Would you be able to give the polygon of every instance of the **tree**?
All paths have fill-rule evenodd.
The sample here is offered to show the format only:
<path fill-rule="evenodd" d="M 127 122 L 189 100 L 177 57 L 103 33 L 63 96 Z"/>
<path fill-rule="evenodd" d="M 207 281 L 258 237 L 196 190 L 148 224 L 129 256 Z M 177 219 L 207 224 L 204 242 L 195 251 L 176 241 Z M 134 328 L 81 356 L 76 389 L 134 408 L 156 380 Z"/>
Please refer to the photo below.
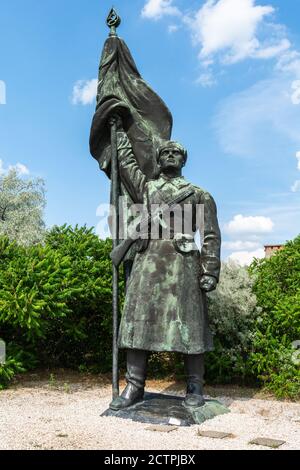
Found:
<path fill-rule="evenodd" d="M 13 375 L 22 369 L 30 370 L 37 365 L 49 367 L 58 366 L 69 367 L 107 372 L 111 367 L 112 321 L 112 270 L 109 255 L 112 248 L 111 240 L 100 240 L 92 229 L 65 226 L 55 227 L 47 232 L 43 243 L 30 246 L 19 245 L 15 242 L 10 242 L 8 238 L 0 236 L 0 338 L 6 342 L 7 361 L 0 370 L 0 387 L 5 386 Z M 120 282 L 122 299 L 124 295 L 124 282 Z"/>
<path fill-rule="evenodd" d="M 254 282 L 249 275 L 247 268 L 230 261 L 222 264 L 220 282 L 217 290 L 208 296 L 209 314 L 212 331 L 214 335 L 214 342 L 215 350 L 207 355 L 208 357 L 206 368 L 207 370 L 206 375 L 209 381 L 216 382 L 230 382 L 233 380 L 249 379 L 249 369 L 247 360 L 252 346 L 256 322 L 260 310 L 257 305 L 256 297 L 252 290 Z"/>
<path fill-rule="evenodd" d="M 14 240 L 21 245 L 30 245 L 38 243 L 42 241 L 45 233 L 45 225 L 43 219 L 43 212 L 45 205 L 45 192 L 43 179 L 39 178 L 31 178 L 23 179 L 18 173 L 16 169 L 10 169 L 8 173 L 0 176 L 0 235 L 6 235 L 10 240 Z"/>
<path fill-rule="evenodd" d="M 252 264 L 250 271 L 255 281 L 254 288 L 258 303 L 262 310 L 258 319 L 253 346 L 253 352 L 250 358 L 253 371 L 265 383 L 268 388 L 279 396 L 300 397 L 300 351 L 296 349 L 300 343 L 300 235 L 293 240 L 287 243 L 284 248 L 269 259 L 257 260 Z"/>

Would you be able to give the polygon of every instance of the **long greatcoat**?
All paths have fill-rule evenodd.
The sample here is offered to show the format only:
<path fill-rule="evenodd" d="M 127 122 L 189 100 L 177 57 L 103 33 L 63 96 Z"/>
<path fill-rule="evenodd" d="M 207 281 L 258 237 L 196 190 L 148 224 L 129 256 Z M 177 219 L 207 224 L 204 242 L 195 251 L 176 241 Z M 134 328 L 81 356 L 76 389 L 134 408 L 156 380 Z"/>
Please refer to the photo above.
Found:
<path fill-rule="evenodd" d="M 188 242 L 187 245 L 176 243 L 176 239 L 184 234 L 191 238 L 200 226 L 183 227 L 173 222 L 170 233 L 165 237 L 160 233 L 160 239 L 150 239 L 145 250 L 136 254 L 128 285 L 119 333 L 119 348 L 138 349 L 153 351 L 177 351 L 186 354 L 199 354 L 213 349 L 212 335 L 209 328 L 206 295 L 200 288 L 199 281 L 202 274 L 214 276 L 218 281 L 220 268 L 220 246 L 221 240 L 217 217 L 216 205 L 209 193 L 189 183 L 182 177 L 169 179 L 161 175 L 158 179 L 148 181 L 137 163 L 128 139 L 126 145 L 119 146 L 120 172 L 122 181 L 135 203 L 147 203 L 148 207 L 154 204 L 164 204 L 188 189 L 193 193 L 179 205 L 183 209 L 186 204 L 192 210 L 194 222 L 198 211 L 203 211 L 202 248 L 200 253 L 193 242 Z"/>

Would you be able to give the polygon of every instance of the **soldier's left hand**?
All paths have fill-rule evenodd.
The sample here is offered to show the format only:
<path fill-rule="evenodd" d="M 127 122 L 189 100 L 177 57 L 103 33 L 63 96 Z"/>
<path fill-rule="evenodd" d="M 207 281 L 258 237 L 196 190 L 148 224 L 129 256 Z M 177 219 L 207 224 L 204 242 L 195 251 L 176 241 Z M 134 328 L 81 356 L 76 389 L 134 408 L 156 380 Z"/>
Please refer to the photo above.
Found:
<path fill-rule="evenodd" d="M 200 288 L 206 292 L 210 292 L 216 289 L 217 283 L 217 279 L 212 276 L 207 275 L 203 275 L 200 280 Z"/>
<path fill-rule="evenodd" d="M 111 124 L 116 123 L 117 127 L 117 131 L 124 132 L 123 126 L 123 122 L 121 116 L 117 114 L 112 114 L 111 116 L 110 114 L 109 121 L 110 125 L 113 125 Z"/>

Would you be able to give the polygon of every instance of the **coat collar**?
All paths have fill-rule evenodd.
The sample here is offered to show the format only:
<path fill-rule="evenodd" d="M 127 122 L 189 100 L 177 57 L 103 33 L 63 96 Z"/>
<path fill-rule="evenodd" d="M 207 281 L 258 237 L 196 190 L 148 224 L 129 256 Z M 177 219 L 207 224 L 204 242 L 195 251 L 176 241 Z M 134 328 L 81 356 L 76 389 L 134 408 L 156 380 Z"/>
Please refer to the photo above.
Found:
<path fill-rule="evenodd" d="M 188 186 L 190 183 L 187 182 L 183 176 L 181 176 L 173 178 L 169 178 L 161 174 L 157 181 L 157 186 L 161 189 L 169 186 L 173 187 L 177 189 L 180 189 Z"/>
<path fill-rule="evenodd" d="M 153 181 L 154 184 L 150 192 L 152 195 L 151 200 L 156 203 L 161 203 L 162 201 L 166 202 L 173 198 L 177 196 L 179 192 L 187 190 L 190 187 L 194 187 L 186 181 L 184 177 L 179 177 L 170 179 L 161 175 L 157 180 Z"/>

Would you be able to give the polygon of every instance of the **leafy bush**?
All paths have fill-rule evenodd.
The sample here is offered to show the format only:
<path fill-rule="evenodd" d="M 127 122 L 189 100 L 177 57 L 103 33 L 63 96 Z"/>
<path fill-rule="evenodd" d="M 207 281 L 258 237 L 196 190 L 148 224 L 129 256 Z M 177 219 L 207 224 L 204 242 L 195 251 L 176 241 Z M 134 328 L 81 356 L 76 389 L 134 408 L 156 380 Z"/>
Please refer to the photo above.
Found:
<path fill-rule="evenodd" d="M 262 311 L 256 322 L 256 328 L 253 343 L 253 351 L 249 358 L 249 365 L 252 371 L 265 385 L 269 389 L 279 397 L 300 397 L 300 356 L 295 349 L 300 343 L 300 235 L 295 240 L 287 243 L 284 248 L 269 259 L 257 260 L 251 265 L 251 273 L 255 280 L 254 291 Z"/>
<path fill-rule="evenodd" d="M 17 373 L 25 372 L 27 370 L 22 366 L 24 365 L 15 358 L 12 358 L 8 357 L 4 365 L 0 363 L 0 390 L 3 390 L 9 383 Z"/>
<path fill-rule="evenodd" d="M 222 263 L 220 282 L 216 291 L 208 295 L 208 303 L 210 324 L 214 338 L 214 351 L 206 354 L 206 380 L 211 383 L 247 382 L 255 380 L 249 366 L 248 359 L 253 343 L 256 319 L 261 311 L 257 306 L 256 297 L 252 290 L 253 282 L 246 268 L 232 262 Z M 150 359 L 150 374 L 156 377 L 166 374 L 172 374 L 183 379 L 184 373 L 182 354 L 153 353 Z"/>
<path fill-rule="evenodd" d="M 0 337 L 7 342 L 15 353 L 12 358 L 20 357 L 19 351 L 27 352 L 14 363 L 8 360 L 1 370 L 0 380 L 2 384 L 7 382 L 8 376 L 21 368 L 30 368 L 34 365 L 47 366 L 68 366 L 82 369 L 97 366 L 97 370 L 106 371 L 111 368 L 111 287 L 112 275 L 109 254 L 111 247 L 111 240 L 102 241 L 94 234 L 92 229 L 63 226 L 52 229 L 46 237 L 44 245 L 36 245 L 28 247 L 18 245 L 4 237 L 0 237 Z"/>
<path fill-rule="evenodd" d="M 0 387 L 6 386 L 16 373 L 39 366 L 53 367 L 60 366 L 92 371 L 106 372 L 111 370 L 112 318 L 112 273 L 110 257 L 111 240 L 99 240 L 92 229 L 65 226 L 53 228 L 46 236 L 44 244 L 25 246 L 12 242 L 6 237 L 0 237 L 0 337 L 7 343 L 7 362 L 0 366 Z M 253 262 L 250 271 L 232 263 L 223 263 L 218 290 L 208 296 L 210 322 L 214 335 L 215 351 L 206 355 L 206 376 L 208 382 L 254 381 L 262 383 L 280 397 L 298 397 L 300 393 L 300 353 L 294 349 L 300 339 L 300 236 L 270 259 Z M 150 359 L 150 374 L 156 377 L 171 373 L 180 377 L 184 374 L 181 354 L 153 353 Z M 121 294 L 121 304 L 124 296 L 124 284 L 120 282 Z M 124 354 L 120 353 L 120 365 L 124 366 Z"/>
<path fill-rule="evenodd" d="M 9 243 L 7 238 L 1 238 L 0 252 L 3 262 L 0 273 L 0 322 L 14 330 L 14 338 L 26 338 L 29 342 L 45 336 L 46 325 L 57 317 L 65 317 L 70 311 L 65 300 L 72 295 L 74 288 L 74 282 L 71 274 L 68 270 L 70 263 L 68 259 L 46 245 L 45 246 L 37 245 L 29 247 L 18 246 L 14 243 Z"/>
<path fill-rule="evenodd" d="M 255 296 L 252 291 L 253 282 L 249 275 L 247 268 L 240 266 L 232 262 L 222 263 L 222 267 L 219 286 L 215 292 L 209 294 L 208 298 L 209 314 L 212 331 L 214 335 L 214 344 L 215 350 L 207 354 L 206 365 L 206 377 L 209 382 L 226 382 L 246 380 L 250 375 L 249 366 L 247 361 L 249 353 L 251 349 L 254 336 L 255 322 L 260 310 L 258 309 Z"/>
<path fill-rule="evenodd" d="M 102 241 L 94 234 L 93 229 L 64 227 L 55 227 L 46 238 L 46 245 L 62 257 L 68 259 L 68 278 L 72 284 L 72 291 L 65 301 L 70 312 L 63 318 L 57 317 L 54 323 L 48 323 L 46 336 L 43 344 L 45 353 L 43 363 L 53 365 L 65 365 L 71 367 L 78 367 L 82 370 L 87 368 L 105 372 L 111 369 L 112 319 L 112 269 L 109 254 L 112 248 L 111 240 Z M 123 284 L 121 281 L 120 287 L 122 295 Z"/>
<path fill-rule="evenodd" d="M 44 181 L 40 178 L 21 177 L 17 169 L 13 168 L 7 172 L 0 172 L 0 235 L 4 235 L 20 244 L 28 246 L 42 241 L 45 233 L 45 225 L 43 219 L 43 212 L 45 205 L 45 192 Z"/>

